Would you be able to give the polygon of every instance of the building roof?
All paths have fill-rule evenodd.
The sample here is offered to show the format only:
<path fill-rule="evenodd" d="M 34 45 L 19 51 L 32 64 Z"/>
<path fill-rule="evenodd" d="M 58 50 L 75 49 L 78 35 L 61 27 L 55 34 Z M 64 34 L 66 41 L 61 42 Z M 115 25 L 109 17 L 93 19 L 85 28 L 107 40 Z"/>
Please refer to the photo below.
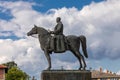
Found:
<path fill-rule="evenodd" d="M 115 73 L 109 72 L 110 73 L 106 72 L 103 72 L 95 70 L 92 70 L 92 78 L 120 78 L 120 75 L 116 75 Z"/>
<path fill-rule="evenodd" d="M 1 65 L 0 64 L 0 69 L 5 69 L 5 73 L 9 72 L 8 71 L 8 70 L 7 66 Z"/>
<path fill-rule="evenodd" d="M 0 64 L 0 69 L 4 69 L 8 67 L 7 66 L 1 65 Z"/>

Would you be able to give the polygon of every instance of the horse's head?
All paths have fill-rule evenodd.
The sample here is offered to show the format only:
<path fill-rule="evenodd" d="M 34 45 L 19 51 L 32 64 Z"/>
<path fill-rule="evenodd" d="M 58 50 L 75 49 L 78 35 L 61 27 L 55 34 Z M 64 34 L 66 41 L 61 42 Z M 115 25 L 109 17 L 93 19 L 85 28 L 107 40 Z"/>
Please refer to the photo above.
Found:
<path fill-rule="evenodd" d="M 34 34 L 37 34 L 37 26 L 35 24 L 34 26 L 27 34 L 27 36 L 30 36 Z"/>
<path fill-rule="evenodd" d="M 47 35 L 50 35 L 48 31 L 45 29 L 41 27 L 37 27 L 35 24 L 34 26 L 27 34 L 27 36 L 30 36 L 34 34 L 40 34 L 38 35 L 42 36 L 45 35 L 43 36 Z"/>

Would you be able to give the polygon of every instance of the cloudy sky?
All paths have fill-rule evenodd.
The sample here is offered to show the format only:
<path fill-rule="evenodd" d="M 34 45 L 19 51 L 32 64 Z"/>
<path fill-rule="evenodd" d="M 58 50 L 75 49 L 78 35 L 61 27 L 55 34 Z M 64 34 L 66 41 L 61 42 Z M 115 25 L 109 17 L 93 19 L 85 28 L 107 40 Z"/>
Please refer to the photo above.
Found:
<path fill-rule="evenodd" d="M 0 0 L 0 62 L 1 64 L 9 61 L 15 61 L 21 69 L 28 73 L 30 76 L 34 76 L 38 79 L 40 78 L 40 74 L 42 70 L 46 69 L 48 65 L 47 62 L 46 58 L 43 52 L 40 48 L 40 46 L 37 38 L 32 37 L 28 37 L 26 34 L 34 25 L 41 26 L 47 29 L 53 30 L 56 23 L 55 21 L 56 17 L 60 16 L 64 25 L 64 34 L 67 35 L 75 35 L 79 36 L 81 35 L 85 35 L 87 39 L 87 47 L 89 58 L 85 59 L 87 63 L 87 68 L 88 70 L 91 66 L 93 70 L 94 69 L 97 69 L 101 67 L 105 70 L 107 69 L 112 71 L 113 72 L 120 74 L 120 63 L 119 65 L 120 59 L 120 11 L 120 0 L 67 0 Z M 61 69 L 61 65 L 65 69 L 77 69 L 79 68 L 79 64 L 77 59 L 75 58 L 71 52 L 68 51 L 64 54 L 53 54 L 51 55 L 52 59 L 52 63 L 53 69 Z"/>

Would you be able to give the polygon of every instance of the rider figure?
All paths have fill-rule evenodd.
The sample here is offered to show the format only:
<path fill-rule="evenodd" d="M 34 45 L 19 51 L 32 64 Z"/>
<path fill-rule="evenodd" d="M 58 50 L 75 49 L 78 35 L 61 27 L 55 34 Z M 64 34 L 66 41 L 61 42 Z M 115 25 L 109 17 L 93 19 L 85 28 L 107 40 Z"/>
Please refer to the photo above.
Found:
<path fill-rule="evenodd" d="M 58 17 L 56 19 L 57 24 L 54 29 L 54 31 L 50 31 L 50 34 L 54 34 L 54 35 L 51 40 L 50 43 L 51 48 L 55 51 L 53 52 L 64 52 L 66 48 L 65 45 L 65 36 L 63 34 L 63 25 L 61 21 L 61 19 L 62 18 Z"/>

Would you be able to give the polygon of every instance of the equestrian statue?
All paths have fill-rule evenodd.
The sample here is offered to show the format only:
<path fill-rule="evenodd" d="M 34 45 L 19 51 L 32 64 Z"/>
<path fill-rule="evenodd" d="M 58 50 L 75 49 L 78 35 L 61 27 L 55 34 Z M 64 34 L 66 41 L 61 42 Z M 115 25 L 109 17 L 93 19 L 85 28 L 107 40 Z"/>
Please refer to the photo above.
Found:
<path fill-rule="evenodd" d="M 51 68 L 51 59 L 50 54 L 52 54 L 52 52 L 57 53 L 62 53 L 68 50 L 72 52 L 76 57 L 79 61 L 80 65 L 79 70 L 85 70 L 86 68 L 86 63 L 84 57 L 85 56 L 87 59 L 88 57 L 86 45 L 86 37 L 82 35 L 78 36 L 71 35 L 65 36 L 63 33 L 63 25 L 61 21 L 61 19 L 62 18 L 58 17 L 56 19 L 57 24 L 54 29 L 54 31 L 47 30 L 42 27 L 39 27 L 35 25 L 34 26 L 27 34 L 28 36 L 32 36 L 34 34 L 38 34 L 38 38 L 41 46 L 42 51 L 43 50 L 46 57 L 49 65 L 47 69 L 48 70 L 52 69 Z M 79 50 L 80 46 L 80 42 L 81 43 L 82 49 L 83 52 L 84 56 L 82 55 Z"/>

